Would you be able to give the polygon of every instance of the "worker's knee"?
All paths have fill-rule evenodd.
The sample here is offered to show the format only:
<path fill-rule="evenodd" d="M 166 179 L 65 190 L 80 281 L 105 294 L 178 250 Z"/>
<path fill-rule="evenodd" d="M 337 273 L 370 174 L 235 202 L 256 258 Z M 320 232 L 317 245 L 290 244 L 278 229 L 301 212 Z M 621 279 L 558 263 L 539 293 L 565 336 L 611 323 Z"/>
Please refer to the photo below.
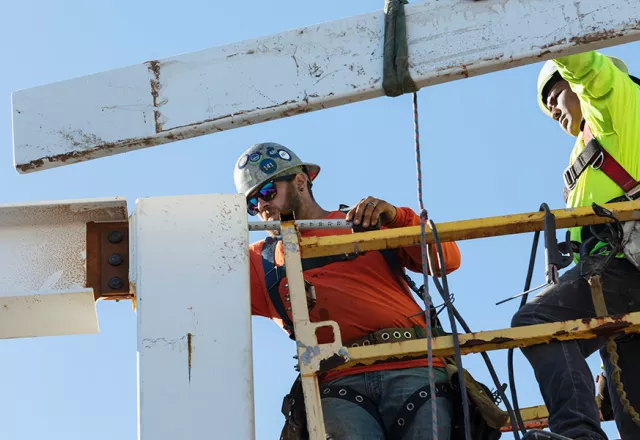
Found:
<path fill-rule="evenodd" d="M 543 320 L 535 314 L 534 309 L 531 304 L 526 304 L 518 310 L 513 316 L 511 322 L 511 327 L 517 327 L 530 325 L 537 324 L 543 322 Z"/>

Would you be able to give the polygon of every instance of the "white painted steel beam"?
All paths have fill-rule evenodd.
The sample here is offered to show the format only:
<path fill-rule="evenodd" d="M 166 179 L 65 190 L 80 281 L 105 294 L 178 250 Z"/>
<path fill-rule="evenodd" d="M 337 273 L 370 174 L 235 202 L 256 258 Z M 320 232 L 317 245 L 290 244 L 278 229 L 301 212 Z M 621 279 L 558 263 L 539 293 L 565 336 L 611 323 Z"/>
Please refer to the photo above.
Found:
<path fill-rule="evenodd" d="M 182 55 L 16 92 L 12 95 L 13 117 L 14 160 L 16 169 L 24 173 L 97 158 L 178 140 L 382 96 L 384 14 L 380 11 Z M 640 40 L 640 2 L 636 0 L 439 0 L 411 4 L 406 6 L 410 70 L 418 85 L 422 87 L 537 62 L 558 56 Z"/>
<path fill-rule="evenodd" d="M 98 324 L 93 289 L 86 288 L 86 226 L 87 222 L 116 221 L 127 221 L 128 214 L 125 198 L 113 198 L 73 200 L 0 205 L 0 297 L 0 338 L 10 338 L 94 333 L 98 332 Z"/>
<path fill-rule="evenodd" d="M 0 296 L 0 339 L 21 338 L 84 334 L 94 334 L 99 332 L 97 314 L 93 288 L 56 291 L 27 292 Z"/>
<path fill-rule="evenodd" d="M 131 224 L 135 226 L 135 270 L 137 297 L 139 372 L 139 440 L 207 439 L 254 439 L 254 416 L 247 216 L 245 202 L 241 195 L 204 195 L 139 199 Z"/>

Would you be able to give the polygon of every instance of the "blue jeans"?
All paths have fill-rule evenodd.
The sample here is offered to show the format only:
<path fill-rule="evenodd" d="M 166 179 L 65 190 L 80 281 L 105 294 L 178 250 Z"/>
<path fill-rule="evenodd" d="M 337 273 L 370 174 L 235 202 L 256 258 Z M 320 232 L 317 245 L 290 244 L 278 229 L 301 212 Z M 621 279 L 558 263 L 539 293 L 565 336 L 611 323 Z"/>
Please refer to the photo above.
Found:
<path fill-rule="evenodd" d="M 428 368 L 410 368 L 406 369 L 368 372 L 340 378 L 326 383 L 333 387 L 346 386 L 371 399 L 377 408 L 378 413 L 385 426 L 385 430 L 389 430 L 396 421 L 399 410 L 413 393 L 428 384 Z M 324 397 L 322 402 L 327 438 L 331 440 L 385 440 L 384 431 L 373 416 L 359 405 L 340 398 Z M 431 408 L 431 401 L 427 401 L 416 412 L 413 420 L 402 440 L 432 439 Z M 453 404 L 447 397 L 437 397 L 438 440 L 449 440 L 451 436 Z M 448 383 L 448 375 L 444 369 L 435 368 L 436 383 Z"/>
<path fill-rule="evenodd" d="M 599 349 L 603 360 L 607 377 L 612 378 L 612 367 L 606 348 L 606 338 L 599 337 L 592 339 L 576 340 L 531 346 L 521 350 L 531 364 L 536 376 L 542 396 L 550 414 L 549 423 L 552 432 L 574 439 L 606 440 L 607 436 L 600 427 L 600 418 L 595 399 L 595 380 L 585 359 Z M 564 273 L 558 284 L 550 287 L 518 311 L 512 321 L 512 326 L 518 326 L 596 317 L 589 284 L 582 274 L 578 265 Z M 615 258 L 609 265 L 602 275 L 603 294 L 609 314 L 624 314 L 640 310 L 640 272 L 628 260 Z M 640 410 L 640 376 L 637 372 L 640 367 L 640 335 L 623 336 L 616 338 L 622 384 L 632 405 L 636 410 Z M 640 429 L 624 411 L 613 382 L 609 378 L 607 382 L 616 424 L 623 440 L 640 439 Z M 583 273 L 588 274 L 602 266 L 604 256 L 589 256 L 583 263 Z"/>

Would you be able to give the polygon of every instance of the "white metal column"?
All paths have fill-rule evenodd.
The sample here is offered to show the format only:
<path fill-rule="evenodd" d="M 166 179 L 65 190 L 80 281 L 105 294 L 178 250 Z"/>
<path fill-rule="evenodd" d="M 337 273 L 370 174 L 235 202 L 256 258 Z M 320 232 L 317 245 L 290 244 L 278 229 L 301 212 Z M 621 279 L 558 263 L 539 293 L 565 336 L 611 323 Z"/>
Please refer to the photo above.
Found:
<path fill-rule="evenodd" d="M 137 293 L 139 372 L 139 440 L 254 439 L 254 418 L 247 217 L 243 197 L 239 195 L 199 195 L 195 196 L 163 197 L 138 200 L 132 223 L 135 261 L 132 271 Z"/>

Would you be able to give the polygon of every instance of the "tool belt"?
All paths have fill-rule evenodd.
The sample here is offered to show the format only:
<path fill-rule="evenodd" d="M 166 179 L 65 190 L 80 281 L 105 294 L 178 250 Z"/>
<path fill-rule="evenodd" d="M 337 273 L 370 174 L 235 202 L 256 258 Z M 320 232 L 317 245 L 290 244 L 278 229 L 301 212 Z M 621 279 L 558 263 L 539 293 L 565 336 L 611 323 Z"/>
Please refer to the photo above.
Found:
<path fill-rule="evenodd" d="M 369 333 L 367 336 L 356 339 L 346 344 L 347 347 L 352 347 L 365 346 L 383 343 L 397 342 L 401 342 L 409 340 L 426 338 L 426 333 L 424 329 L 418 326 L 415 326 L 411 328 L 388 328 Z M 434 327 L 432 332 L 434 336 L 442 336 L 447 333 L 443 331 L 440 328 Z"/>
<path fill-rule="evenodd" d="M 465 383 L 469 400 L 471 432 L 473 440 L 498 440 L 501 436 L 500 429 L 508 419 L 507 413 L 501 410 L 494 401 L 491 392 L 485 385 L 478 382 L 464 369 Z M 308 440 L 307 421 L 301 379 L 299 375 L 294 382 L 289 393 L 283 399 L 282 412 L 285 417 L 285 423 L 279 440 Z M 437 384 L 437 396 L 445 396 L 451 399 L 454 407 L 453 418 L 452 440 L 464 440 L 464 423 L 462 403 L 457 375 L 459 372 L 454 359 L 444 358 L 449 379 L 449 384 Z M 410 328 L 388 328 L 373 332 L 366 336 L 349 342 L 348 347 L 364 346 L 390 342 L 400 342 L 413 339 L 426 339 L 425 330 L 417 326 Z M 343 394 L 335 393 L 331 386 L 321 386 L 321 397 L 338 397 L 347 399 L 367 410 L 381 426 L 383 432 L 386 431 L 378 414 L 376 406 L 365 396 L 356 396 L 361 398 L 348 398 L 356 392 L 346 387 L 338 386 Z M 401 440 L 403 433 L 392 431 L 385 436 L 389 440 Z M 442 336 L 448 334 L 442 329 L 434 326 L 433 331 L 434 336 Z M 405 430 L 410 428 L 410 422 L 405 425 Z M 405 405 L 397 410 L 401 412 Z"/>

